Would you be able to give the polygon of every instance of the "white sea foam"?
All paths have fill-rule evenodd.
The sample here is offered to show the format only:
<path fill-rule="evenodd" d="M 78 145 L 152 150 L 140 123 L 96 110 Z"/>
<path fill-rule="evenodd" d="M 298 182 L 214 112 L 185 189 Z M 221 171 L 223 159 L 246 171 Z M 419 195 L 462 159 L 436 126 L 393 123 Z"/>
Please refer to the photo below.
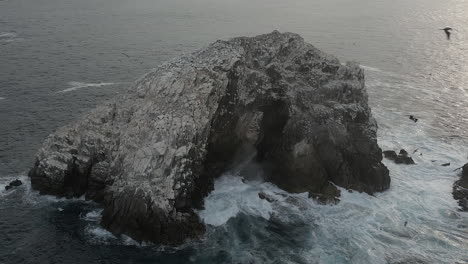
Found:
<path fill-rule="evenodd" d="M 1 42 L 6 43 L 20 40 L 24 40 L 21 38 L 17 38 L 18 34 L 15 32 L 0 32 L 0 44 Z"/>
<path fill-rule="evenodd" d="M 92 222 L 99 222 L 101 219 L 101 217 L 103 209 L 96 209 L 94 210 L 89 212 L 84 216 L 81 218 L 84 220 Z"/>
<path fill-rule="evenodd" d="M 408 76 L 401 74 L 389 71 L 383 70 L 379 68 L 365 65 L 359 64 L 360 68 L 364 69 L 366 73 L 366 82 L 367 82 L 369 75 L 367 74 L 371 74 L 373 75 L 390 77 L 397 78 L 407 79 L 408 77 Z M 344 62 L 343 65 L 345 65 Z"/>
<path fill-rule="evenodd" d="M 95 226 L 89 225 L 85 230 L 86 233 L 89 237 L 90 242 L 96 244 L 109 244 L 115 241 L 119 239 L 116 237 L 110 232 L 99 226 Z"/>
<path fill-rule="evenodd" d="M 79 218 L 90 223 L 85 230 L 85 232 L 88 236 L 91 243 L 96 244 L 121 244 L 131 246 L 146 246 L 146 243 L 139 243 L 131 238 L 125 235 L 121 235 L 119 238 L 115 236 L 110 232 L 98 225 L 101 219 L 102 215 L 103 209 L 95 209 L 85 214 L 85 215 Z"/>
<path fill-rule="evenodd" d="M 5 189 L 5 188 L 8 184 L 8 180 L 7 179 L 3 179 L 2 177 L 0 184 L 0 195 L 4 194 L 6 192 Z"/>
<path fill-rule="evenodd" d="M 358 66 L 365 70 L 369 71 L 378 72 L 384 72 L 381 69 L 374 67 L 363 65 L 361 64 Z M 343 62 L 340 64 L 345 65 L 348 63 Z"/>
<path fill-rule="evenodd" d="M 91 83 L 87 83 L 73 81 L 68 83 L 68 84 L 70 87 L 65 89 L 58 92 L 56 93 L 65 93 L 77 90 L 82 88 L 93 87 L 100 87 L 113 85 L 116 83 L 109 82 Z"/>
<path fill-rule="evenodd" d="M 240 177 L 227 174 L 218 179 L 215 183 L 215 189 L 205 200 L 205 210 L 200 211 L 199 215 L 204 222 L 209 225 L 218 226 L 225 224 L 230 218 L 234 217 L 241 212 L 248 214 L 256 215 L 264 218 L 269 219 L 273 209 L 269 203 L 259 198 L 258 193 L 264 191 L 271 194 L 274 191 L 283 192 L 272 184 L 256 181 L 244 183 Z"/>
<path fill-rule="evenodd" d="M 132 246 L 143 247 L 150 245 L 150 244 L 143 242 L 144 243 L 140 243 L 125 235 L 122 235 L 121 238 L 123 244 L 128 246 Z"/>
<path fill-rule="evenodd" d="M 382 70 L 378 68 L 364 65 L 360 65 L 361 68 L 368 71 L 378 72 L 382 72 Z"/>
<path fill-rule="evenodd" d="M 125 235 L 120 235 L 122 236 L 117 237 L 107 230 L 98 225 L 90 224 L 85 229 L 85 233 L 88 237 L 88 241 L 93 244 L 116 245 L 120 245 L 133 246 L 142 247 L 150 245 L 145 243 L 139 243 L 131 238 Z"/>
<path fill-rule="evenodd" d="M 17 33 L 13 32 L 0 32 L 0 38 L 13 38 L 17 36 Z"/>

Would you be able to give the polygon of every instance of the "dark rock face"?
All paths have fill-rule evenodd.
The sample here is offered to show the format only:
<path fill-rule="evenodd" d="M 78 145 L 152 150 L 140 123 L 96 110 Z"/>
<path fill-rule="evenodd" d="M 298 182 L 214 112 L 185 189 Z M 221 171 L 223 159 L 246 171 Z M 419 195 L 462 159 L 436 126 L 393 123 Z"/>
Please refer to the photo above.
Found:
<path fill-rule="evenodd" d="M 270 203 L 274 202 L 277 200 L 275 199 L 269 195 L 263 192 L 259 192 L 258 195 L 259 198 L 263 200 L 265 200 Z"/>
<path fill-rule="evenodd" d="M 399 153 L 400 156 L 408 156 L 409 155 L 407 151 L 403 149 L 401 149 Z"/>
<path fill-rule="evenodd" d="M 397 155 L 395 151 L 391 150 L 383 151 L 384 157 L 393 161 L 398 164 L 405 164 L 410 165 L 415 164 L 414 160 L 410 157 L 409 156 L 407 151 L 403 149 L 401 149 L 398 155 Z"/>
<path fill-rule="evenodd" d="M 395 151 L 391 150 L 386 150 L 388 151 L 383 151 L 384 157 L 391 160 L 396 160 L 398 156 Z"/>
<path fill-rule="evenodd" d="M 183 243 L 187 237 L 200 237 L 205 231 L 205 226 L 200 222 L 198 217 L 192 212 L 178 212 L 175 210 L 169 214 L 159 208 L 157 204 L 151 201 L 144 192 L 138 189 L 127 188 L 120 192 L 109 194 L 110 197 L 106 197 L 107 204 L 103 214 L 102 225 L 106 228 L 118 234 L 126 234 L 141 241 L 155 241 L 169 245 L 177 245 Z"/>
<path fill-rule="evenodd" d="M 5 185 L 5 190 L 9 190 L 15 187 L 21 186 L 22 185 L 22 181 L 21 181 L 17 179 L 11 182 L 6 186 Z"/>
<path fill-rule="evenodd" d="M 460 179 L 454 183 L 453 190 L 453 195 L 456 200 L 458 200 L 458 202 L 460 206 L 463 211 L 468 211 L 468 163 L 463 166 L 462 175 Z"/>
<path fill-rule="evenodd" d="M 334 200 L 339 194 L 338 186 L 369 193 L 387 190 L 390 184 L 389 172 L 381 162 L 382 156 L 376 137 L 377 125 L 371 114 L 364 84 L 364 74 L 357 64 L 342 65 L 337 59 L 318 50 L 295 34 L 274 32 L 252 38 L 244 37 L 217 42 L 188 56 L 179 58 L 165 64 L 141 78 L 127 93 L 98 108 L 79 121 L 60 129 L 49 137 L 37 154 L 35 166 L 30 172 L 32 186 L 44 193 L 70 197 L 83 195 L 104 204 L 102 225 L 116 234 L 126 234 L 139 241 L 153 241 L 168 244 L 181 244 L 184 239 L 199 237 L 204 231 L 204 227 L 192 209 L 203 206 L 203 199 L 213 188 L 213 180 L 227 169 L 234 159 L 248 149 L 256 150 L 256 160 L 262 167 L 268 180 L 291 192 L 309 192 L 311 197 L 317 197 L 323 200 Z"/>

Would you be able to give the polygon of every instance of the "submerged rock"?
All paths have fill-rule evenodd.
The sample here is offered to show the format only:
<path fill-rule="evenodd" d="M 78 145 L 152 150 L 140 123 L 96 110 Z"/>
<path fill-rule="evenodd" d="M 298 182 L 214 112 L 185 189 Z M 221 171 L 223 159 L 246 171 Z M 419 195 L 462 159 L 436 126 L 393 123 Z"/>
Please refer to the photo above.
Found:
<path fill-rule="evenodd" d="M 462 211 L 468 211 L 468 163 L 463 166 L 462 174 L 460 180 L 459 180 L 454 183 L 453 190 L 453 195 L 456 200 L 458 200 L 458 202 L 460 206 Z"/>
<path fill-rule="evenodd" d="M 277 201 L 275 200 L 277 199 L 275 199 L 271 196 L 267 194 L 264 192 L 260 192 L 259 191 L 258 196 L 260 199 L 268 201 L 270 203 Z"/>
<path fill-rule="evenodd" d="M 406 164 L 408 165 L 415 164 L 414 160 L 410 157 L 407 151 L 403 149 L 401 149 L 398 155 L 397 155 L 395 151 L 391 150 L 383 151 L 384 157 L 390 160 L 393 160 L 395 163 L 400 164 Z"/>
<path fill-rule="evenodd" d="M 15 187 L 21 186 L 22 185 L 22 181 L 17 179 L 11 182 L 6 186 L 5 185 L 5 190 L 9 190 Z"/>
<path fill-rule="evenodd" d="M 79 121 L 59 129 L 47 139 L 37 154 L 35 165 L 30 172 L 32 186 L 42 193 L 68 197 L 85 195 L 104 204 L 102 225 L 115 234 L 126 234 L 139 241 L 151 241 L 169 244 L 181 244 L 185 239 L 199 237 L 204 231 L 204 226 L 192 209 L 203 207 L 203 199 L 213 188 L 213 180 L 227 169 L 235 158 L 243 155 L 242 151 L 252 149 L 256 151 L 256 161 L 265 172 L 266 179 L 291 192 L 309 192 L 311 196 L 333 201 L 340 194 L 336 186 L 369 193 L 387 190 L 390 183 L 389 172 L 381 162 L 382 158 L 376 139 L 377 124 L 372 116 L 364 83 L 364 73 L 355 62 L 343 65 L 334 57 L 321 52 L 295 34 L 274 32 L 269 34 L 215 42 L 206 48 L 164 64 L 144 76 L 124 94 L 96 109 Z"/>
<path fill-rule="evenodd" d="M 330 184 L 319 193 L 309 192 L 309 198 L 313 198 L 317 200 L 319 202 L 324 204 L 325 203 L 330 203 L 328 202 L 337 203 L 341 200 L 338 198 L 341 194 L 341 191 L 331 184 Z"/>

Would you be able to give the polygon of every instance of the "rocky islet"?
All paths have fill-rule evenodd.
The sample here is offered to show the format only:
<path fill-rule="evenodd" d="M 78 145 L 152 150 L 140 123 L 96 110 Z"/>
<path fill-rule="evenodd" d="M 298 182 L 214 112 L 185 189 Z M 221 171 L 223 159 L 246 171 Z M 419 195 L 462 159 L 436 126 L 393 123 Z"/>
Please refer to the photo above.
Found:
<path fill-rule="evenodd" d="M 35 163 L 29 174 L 33 187 L 42 193 L 68 197 L 85 196 L 104 205 L 102 225 L 115 234 L 126 234 L 138 241 L 149 241 L 172 245 L 182 244 L 186 239 L 198 237 L 204 233 L 205 227 L 193 210 L 203 206 L 203 199 L 213 188 L 213 181 L 228 169 L 235 159 L 253 151 L 255 160 L 265 172 L 265 179 L 290 192 L 308 192 L 311 197 L 324 201 L 336 201 L 340 193 L 336 186 L 368 193 L 383 191 L 390 186 L 389 170 L 382 164 L 381 150 L 377 144 L 377 125 L 371 113 L 365 88 L 363 70 L 355 63 L 342 64 L 334 57 L 320 51 L 296 34 L 275 32 L 265 35 L 235 38 L 228 41 L 218 41 L 190 55 L 177 58 L 160 66 L 140 79 L 126 93 L 95 109 L 80 120 L 59 129 L 47 138 L 37 154 Z"/>

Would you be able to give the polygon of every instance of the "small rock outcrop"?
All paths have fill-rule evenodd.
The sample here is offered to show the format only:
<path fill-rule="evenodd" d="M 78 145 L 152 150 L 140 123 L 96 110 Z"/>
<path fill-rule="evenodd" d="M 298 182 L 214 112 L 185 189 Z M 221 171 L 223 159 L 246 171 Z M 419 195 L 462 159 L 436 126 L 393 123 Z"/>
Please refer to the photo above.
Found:
<path fill-rule="evenodd" d="M 22 181 L 17 179 L 11 182 L 6 186 L 5 185 L 5 190 L 9 190 L 15 187 L 21 186 L 22 185 Z"/>
<path fill-rule="evenodd" d="M 459 180 L 454 183 L 453 190 L 453 195 L 456 200 L 458 200 L 458 202 L 460 206 L 462 211 L 468 211 L 468 163 L 463 166 L 462 170 L 462 174 L 460 180 Z"/>
<path fill-rule="evenodd" d="M 407 151 L 403 149 L 401 149 L 398 155 L 397 155 L 395 151 L 391 150 L 383 151 L 384 157 L 395 162 L 397 164 L 405 164 L 410 165 L 415 164 L 414 160 L 410 157 Z"/>
<path fill-rule="evenodd" d="M 259 192 L 258 195 L 259 198 L 263 200 L 265 200 L 270 203 L 272 203 L 276 201 L 276 199 L 275 199 L 270 195 L 269 195 L 264 192 Z"/>
<path fill-rule="evenodd" d="M 376 140 L 377 123 L 372 116 L 364 83 L 364 72 L 354 62 L 343 65 L 334 57 L 320 51 L 294 33 L 275 33 L 215 42 L 206 48 L 164 64 L 144 76 L 124 94 L 97 108 L 81 120 L 59 129 L 47 139 L 37 154 L 35 165 L 30 171 L 31 185 L 42 193 L 68 197 L 84 196 L 102 203 L 104 207 L 102 225 L 115 234 L 126 234 L 139 241 L 152 241 L 167 244 L 181 244 L 185 239 L 199 237 L 204 231 L 204 225 L 192 209 L 202 207 L 204 198 L 213 188 L 213 180 L 222 174 L 243 151 L 253 149 L 256 153 L 256 162 L 262 166 L 267 180 L 290 192 L 309 192 L 311 196 L 333 201 L 339 194 L 338 186 L 363 192 L 372 193 L 386 190 L 390 184 L 389 172 L 381 162 L 382 156 Z"/>

